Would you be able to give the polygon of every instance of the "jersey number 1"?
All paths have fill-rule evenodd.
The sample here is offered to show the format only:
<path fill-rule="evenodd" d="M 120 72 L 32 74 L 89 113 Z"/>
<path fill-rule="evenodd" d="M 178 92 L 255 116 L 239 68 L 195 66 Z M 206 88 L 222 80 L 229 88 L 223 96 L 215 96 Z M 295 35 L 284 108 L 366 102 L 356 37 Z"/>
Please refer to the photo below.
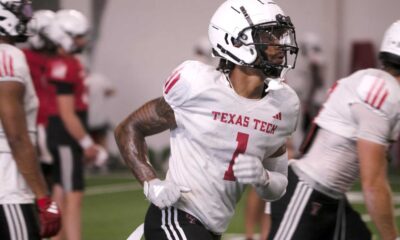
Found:
<path fill-rule="evenodd" d="M 228 168 L 225 172 L 224 177 L 223 179 L 229 181 L 235 181 L 235 177 L 233 171 L 233 165 L 237 156 L 241 153 L 244 153 L 246 150 L 248 142 L 249 135 L 245 133 L 239 132 L 238 132 L 236 140 L 237 142 L 237 146 L 234 152 Z"/>

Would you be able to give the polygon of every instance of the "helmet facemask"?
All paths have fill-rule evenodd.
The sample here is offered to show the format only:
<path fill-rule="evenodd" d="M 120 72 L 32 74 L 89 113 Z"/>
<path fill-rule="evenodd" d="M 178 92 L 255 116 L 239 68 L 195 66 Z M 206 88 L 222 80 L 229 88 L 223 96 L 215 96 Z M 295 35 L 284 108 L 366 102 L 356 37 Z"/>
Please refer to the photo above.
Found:
<path fill-rule="evenodd" d="M 84 51 L 88 46 L 88 40 L 87 38 L 88 34 L 87 32 L 82 34 L 75 35 L 72 33 L 66 32 L 66 33 L 72 40 L 74 44 L 70 52 L 72 54 L 79 54 L 84 52 Z"/>
<path fill-rule="evenodd" d="M 253 67 L 261 70 L 268 77 L 275 78 L 282 77 L 290 69 L 294 69 L 298 52 L 298 48 L 295 36 L 295 31 L 289 17 L 281 15 L 276 16 L 277 21 L 264 23 L 251 26 L 243 30 L 242 32 L 251 31 L 251 35 L 253 39 L 253 43 L 243 44 L 246 45 L 254 45 L 257 52 L 257 59 L 250 65 Z M 243 38 L 244 34 L 238 34 Z"/>

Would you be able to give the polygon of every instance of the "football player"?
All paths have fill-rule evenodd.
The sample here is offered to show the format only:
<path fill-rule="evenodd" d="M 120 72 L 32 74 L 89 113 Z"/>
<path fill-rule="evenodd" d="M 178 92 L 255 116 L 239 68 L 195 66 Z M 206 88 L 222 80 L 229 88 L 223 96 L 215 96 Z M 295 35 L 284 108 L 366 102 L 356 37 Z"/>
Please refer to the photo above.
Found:
<path fill-rule="evenodd" d="M 75 54 L 82 52 L 87 43 L 88 23 L 86 17 L 77 10 L 64 9 L 56 12 L 54 19 L 43 31 L 43 35 L 52 45 L 53 56 L 48 57 L 45 76 L 51 86 L 49 92 L 49 117 L 47 131 L 48 145 L 54 161 L 53 172 L 53 179 L 54 183 L 53 192 L 54 199 L 58 202 L 65 214 L 62 230 L 56 239 L 63 238 L 76 240 L 81 238 L 81 212 L 84 184 L 84 158 L 93 162 L 100 154 L 100 147 L 94 143 L 87 131 L 87 95 L 84 83 L 84 69 Z"/>
<path fill-rule="evenodd" d="M 49 102 L 48 89 L 48 83 L 45 76 L 45 70 L 47 62 L 47 57 L 48 55 L 47 50 L 49 44 L 43 36 L 43 29 L 50 24 L 50 22 L 54 19 L 55 13 L 50 10 L 39 10 L 34 12 L 32 19 L 28 25 L 28 29 L 31 35 L 28 39 L 28 47 L 22 49 L 25 55 L 30 71 L 34 86 L 39 102 L 39 106 L 37 119 L 38 131 L 38 153 L 44 175 L 48 186 L 52 186 L 51 175 L 52 158 L 47 145 L 46 128 L 48 119 L 47 112 Z"/>
<path fill-rule="evenodd" d="M 55 235 L 60 229 L 61 218 L 57 205 L 50 199 L 44 179 L 41 173 L 33 144 L 36 144 L 36 118 L 38 106 L 38 101 L 31 78 L 28 66 L 23 52 L 12 45 L 18 42 L 25 41 L 27 37 L 27 24 L 33 15 L 30 3 L 24 0 L 0 0 L 0 117 L 0 239 L 9 240 L 39 240 L 43 237 L 49 237 Z M 37 208 L 39 212 L 39 222 L 37 222 Z M 36 197 L 36 207 L 34 203 Z"/>
<path fill-rule="evenodd" d="M 299 100 L 295 92 L 282 81 L 282 77 L 287 70 L 294 67 L 298 49 L 293 24 L 276 3 L 270 0 L 228 0 L 221 5 L 214 14 L 209 25 L 209 38 L 215 55 L 221 58 L 219 70 L 197 61 L 186 61 L 176 68 L 165 82 L 162 97 L 149 101 L 126 118 L 115 130 L 116 139 L 121 153 L 127 164 L 140 183 L 144 184 L 144 194 L 151 203 L 145 219 L 144 230 L 145 238 L 150 240 L 177 239 L 220 239 L 234 213 L 235 206 L 247 185 L 253 185 L 260 196 L 267 201 L 277 200 L 284 195 L 287 183 L 287 156 L 285 145 L 287 139 L 295 129 L 299 111 Z M 145 137 L 170 129 L 171 156 L 169 162 L 169 169 L 165 179 L 158 179 L 148 160 Z"/>
<path fill-rule="evenodd" d="M 387 175 L 388 163 L 386 155 L 389 144 L 398 138 L 400 126 L 400 20 L 390 26 L 384 35 L 379 55 L 382 65 L 382 69 L 367 69 L 358 71 L 340 80 L 332 87 L 328 98 L 319 114 L 314 120 L 315 126 L 311 144 L 306 145 L 307 152 L 300 160 L 291 162 L 289 169 L 289 182 L 288 191 L 282 199 L 272 203 L 272 226 L 270 239 L 280 240 L 295 239 L 303 240 L 312 239 L 358 239 L 362 240 L 371 239 L 371 233 L 356 211 L 352 209 L 344 194 L 350 190 L 354 182 L 360 177 L 367 209 L 383 240 L 392 240 L 397 239 L 399 233 L 395 223 L 392 198 L 392 194 Z"/>

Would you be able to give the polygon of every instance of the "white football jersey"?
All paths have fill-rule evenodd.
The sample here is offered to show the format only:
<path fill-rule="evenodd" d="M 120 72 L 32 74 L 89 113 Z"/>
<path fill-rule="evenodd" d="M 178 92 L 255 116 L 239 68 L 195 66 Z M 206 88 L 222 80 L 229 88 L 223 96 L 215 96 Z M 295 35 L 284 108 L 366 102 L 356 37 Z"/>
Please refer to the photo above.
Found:
<path fill-rule="evenodd" d="M 174 111 L 177 127 L 170 132 L 171 154 L 167 179 L 179 185 L 189 187 L 192 191 L 184 194 L 175 206 L 195 216 L 210 230 L 216 233 L 221 233 L 225 231 L 234 212 L 235 207 L 245 187 L 234 180 L 232 168 L 236 156 L 240 153 L 247 154 L 259 157 L 260 161 L 274 153 L 295 130 L 299 112 L 299 100 L 294 91 L 284 83 L 274 80 L 270 80 L 267 95 L 261 99 L 248 99 L 240 96 L 231 88 L 226 76 L 212 67 L 196 61 L 187 61 L 180 65 L 166 81 L 163 92 L 165 99 Z"/>
<path fill-rule="evenodd" d="M 343 193 L 349 190 L 354 182 L 359 177 L 359 165 L 356 147 L 356 141 L 359 136 L 364 139 L 384 145 L 388 145 L 391 142 L 397 140 L 400 128 L 400 86 L 396 79 L 391 75 L 384 71 L 376 69 L 367 69 L 358 71 L 346 78 L 339 80 L 333 88 L 327 100 L 319 114 L 315 119 L 315 123 L 322 129 L 318 134 L 307 154 L 301 160 L 292 162 L 313 179 L 330 189 Z M 369 120 L 379 124 L 379 127 L 372 127 L 367 130 L 360 128 L 357 118 L 352 111 L 353 103 L 363 107 L 371 116 Z M 388 129 L 382 132 L 378 129 Z M 372 120 L 372 116 L 376 117 L 376 120 Z M 369 131 L 364 133 L 360 131 Z M 374 126 L 372 122 L 370 125 Z"/>
<path fill-rule="evenodd" d="M 400 88 L 399 84 L 395 78 L 387 72 L 377 69 L 367 69 L 358 71 L 346 78 L 339 80 L 335 86 L 331 90 L 331 94 L 316 118 L 314 122 L 321 127 L 344 137 L 356 140 L 356 136 L 358 127 L 357 123 L 351 115 L 350 106 L 356 103 L 365 104 L 366 107 L 388 120 L 390 123 L 392 131 L 388 137 L 387 141 L 392 141 L 397 140 L 400 128 L 399 116 L 400 112 Z"/>
<path fill-rule="evenodd" d="M 25 109 L 27 126 L 30 137 L 34 144 L 36 141 L 36 119 L 38 106 L 38 102 L 31 78 L 29 69 L 23 52 L 14 46 L 7 44 L 0 44 L 0 82 L 5 81 L 16 81 L 25 85 L 24 105 Z M 0 122 L 0 195 L 0 204 L 9 203 L 28 203 L 32 202 L 34 197 L 31 191 L 22 176 L 18 171 L 15 161 L 12 157 L 11 152 L 3 127 Z"/>

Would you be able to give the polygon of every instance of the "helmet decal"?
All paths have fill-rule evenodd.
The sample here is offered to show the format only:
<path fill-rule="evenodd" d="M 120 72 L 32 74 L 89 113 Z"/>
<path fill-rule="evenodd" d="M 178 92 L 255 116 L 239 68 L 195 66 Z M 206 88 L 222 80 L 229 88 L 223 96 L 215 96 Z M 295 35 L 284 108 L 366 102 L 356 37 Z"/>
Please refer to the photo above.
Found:
<path fill-rule="evenodd" d="M 246 10 L 242 5 L 240 8 L 240 9 L 244 16 L 246 20 L 249 24 L 249 26 L 253 26 L 254 25 L 251 19 Z"/>

